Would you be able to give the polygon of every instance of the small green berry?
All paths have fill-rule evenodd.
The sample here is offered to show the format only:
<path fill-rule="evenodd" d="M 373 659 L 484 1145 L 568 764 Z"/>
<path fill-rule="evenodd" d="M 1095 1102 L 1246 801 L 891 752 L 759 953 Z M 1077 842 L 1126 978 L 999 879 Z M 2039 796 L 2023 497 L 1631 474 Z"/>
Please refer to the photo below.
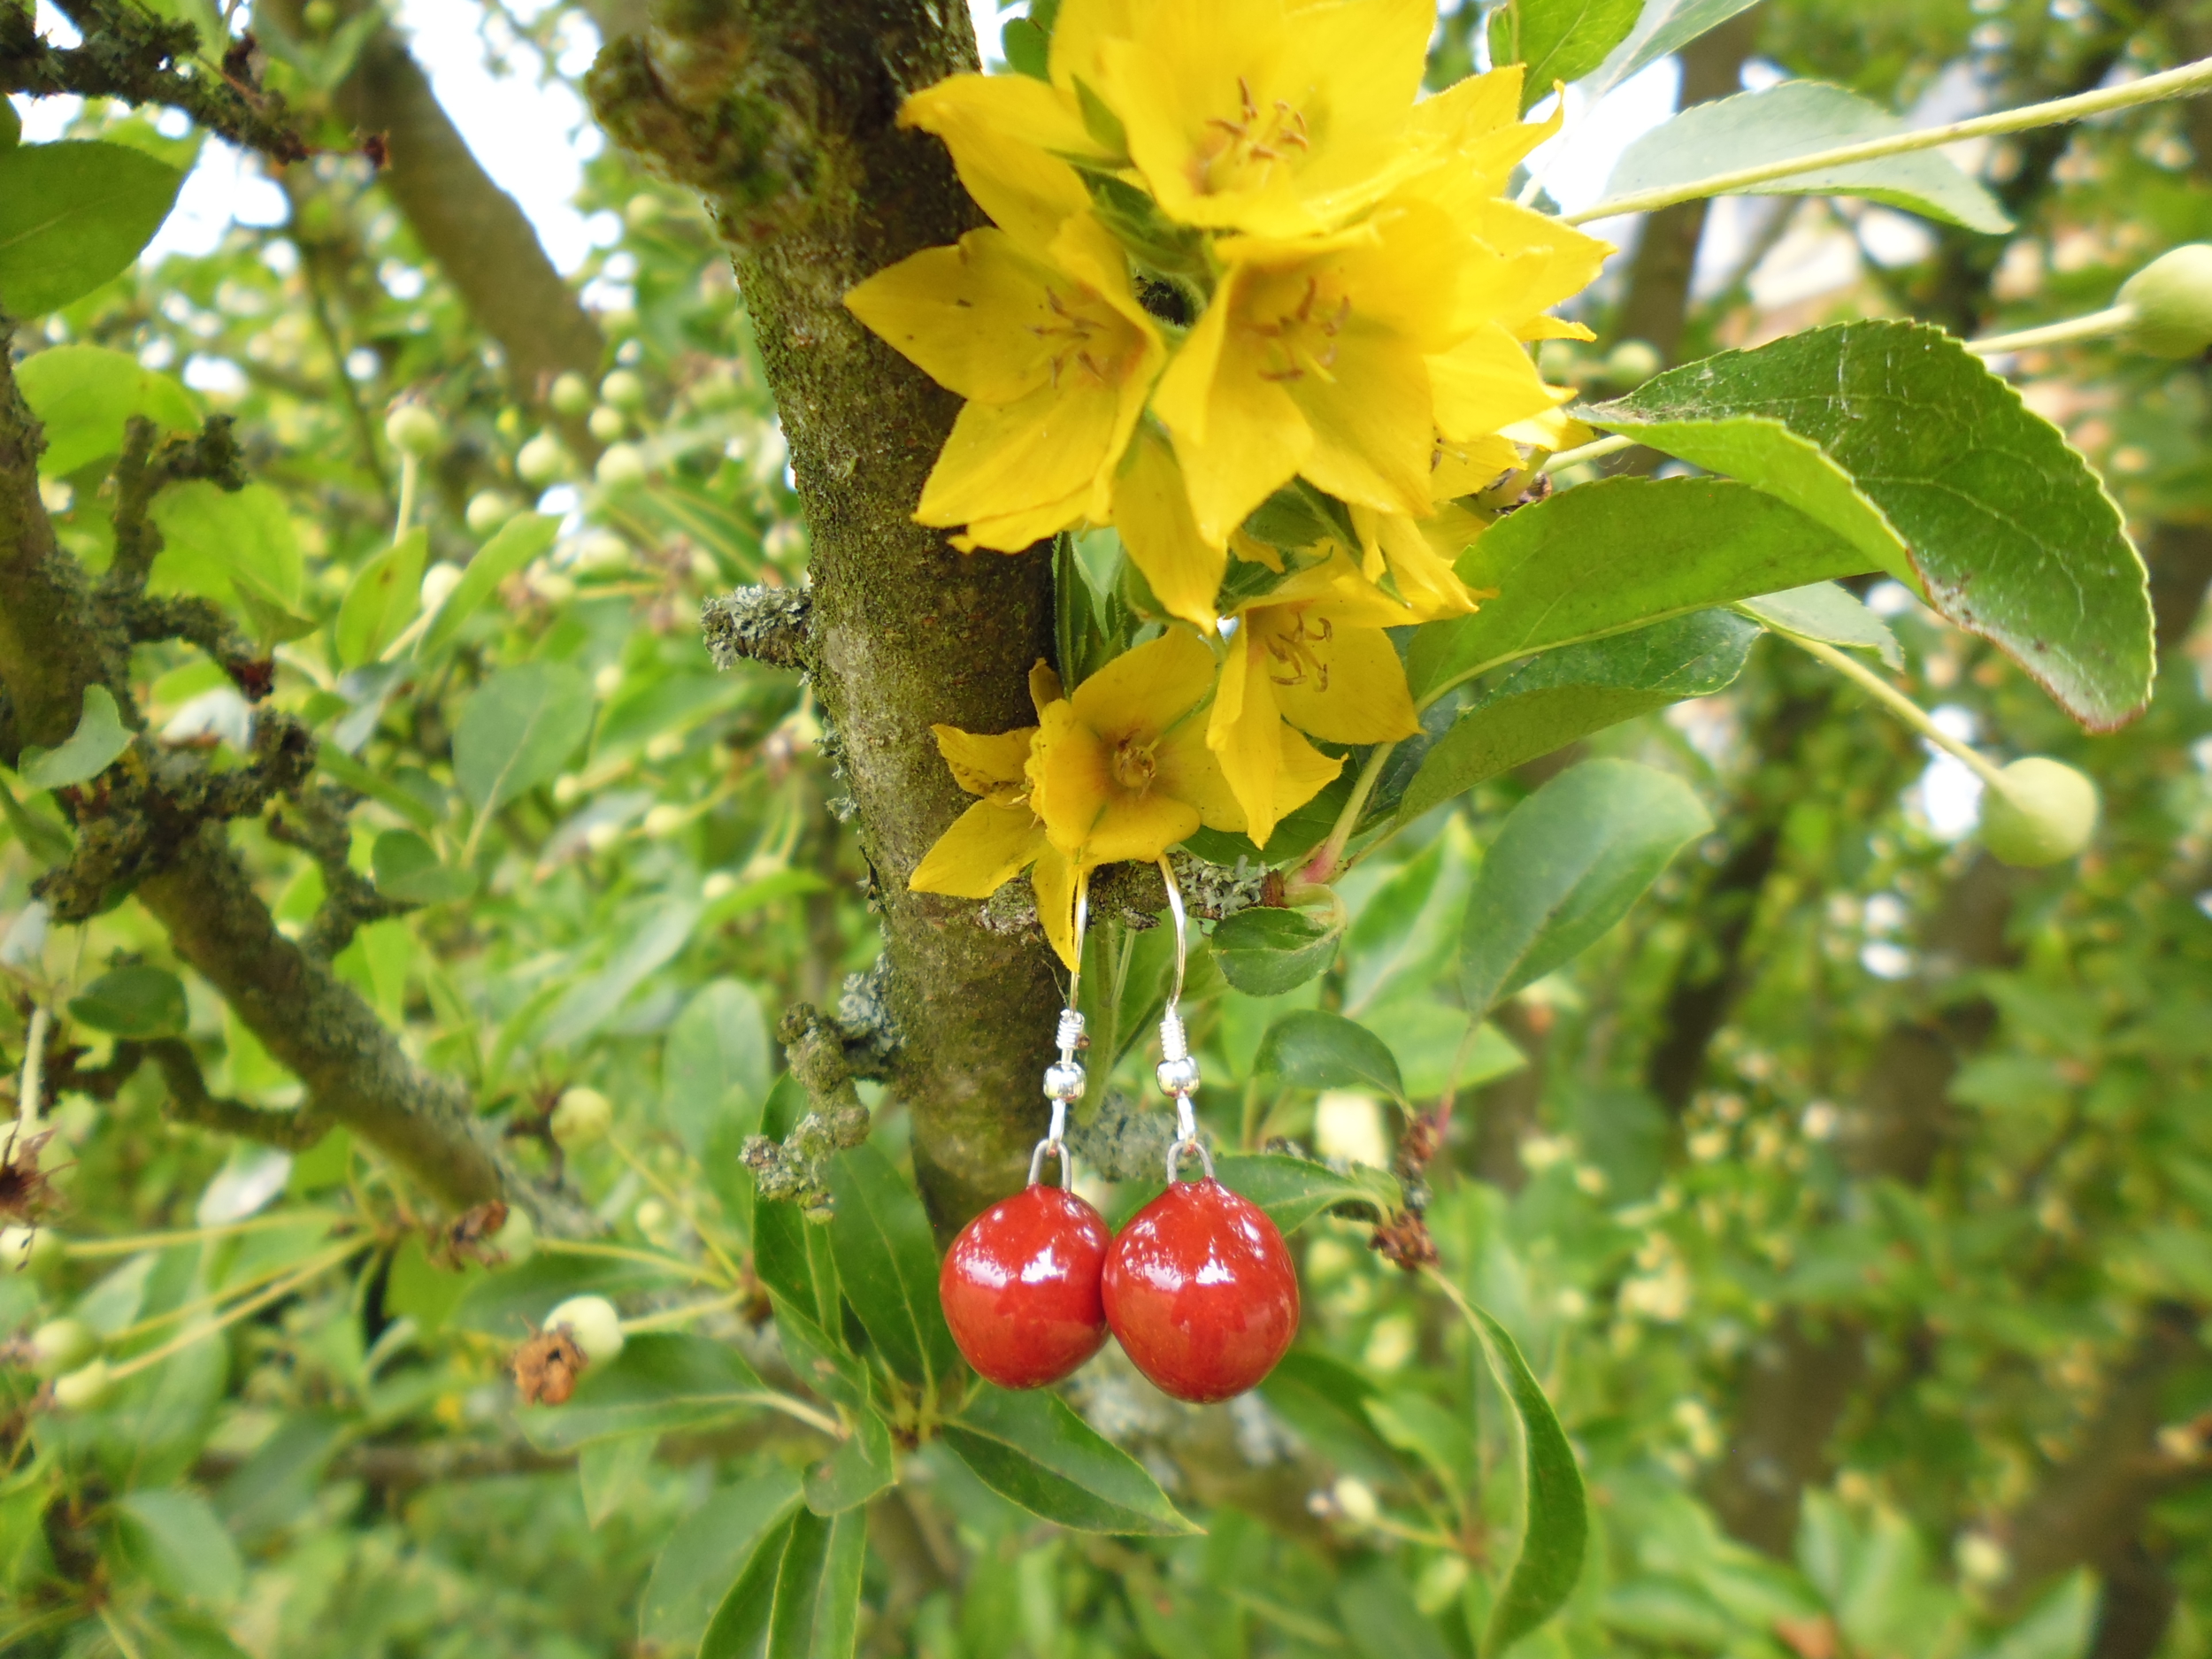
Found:
<path fill-rule="evenodd" d="M 606 403 L 619 411 L 631 411 L 642 407 L 647 398 L 647 388 L 641 377 L 631 370 L 618 368 L 610 373 L 601 382 L 600 396 Z"/>
<path fill-rule="evenodd" d="M 82 1367 L 58 1377 L 52 1384 L 54 1400 L 58 1405 L 67 1410 L 84 1410 L 96 1408 L 106 1396 L 111 1386 L 110 1367 L 104 1358 L 96 1358 Z"/>
<path fill-rule="evenodd" d="M 586 414 L 595 402 L 590 384 L 583 375 L 573 371 L 567 371 L 557 377 L 551 386 L 549 396 L 549 404 L 558 414 L 572 417 Z"/>
<path fill-rule="evenodd" d="M 465 520 L 469 529 L 479 536 L 488 536 L 519 511 L 519 503 L 504 491 L 485 490 L 472 496 L 465 508 Z"/>
<path fill-rule="evenodd" d="M 624 216 L 626 226 L 633 230 L 643 230 L 657 223 L 663 216 L 664 205 L 659 197 L 649 193 L 640 193 L 632 196 L 625 207 Z"/>
<path fill-rule="evenodd" d="M 588 429 L 593 437 L 603 443 L 611 443 L 623 437 L 628 426 L 628 421 L 621 411 L 603 402 L 592 411 L 587 421 Z"/>
<path fill-rule="evenodd" d="M 642 453 L 636 446 L 626 443 L 613 443 L 604 450 L 596 464 L 595 477 L 602 486 L 618 488 L 643 482 L 648 476 L 648 466 Z"/>
<path fill-rule="evenodd" d="M 616 1309 L 604 1298 L 591 1294 L 569 1299 L 554 1308 L 545 1321 L 545 1329 L 551 1330 L 565 1326 L 587 1358 L 595 1363 L 611 1360 L 620 1353 L 626 1343 Z"/>
<path fill-rule="evenodd" d="M 1613 385 L 1628 386 L 1640 385 L 1662 371 L 1666 365 L 1656 347 L 1641 339 L 1632 339 L 1616 345 L 1604 360 L 1603 373 L 1605 380 Z"/>
<path fill-rule="evenodd" d="M 555 1141 L 565 1151 L 572 1151 L 603 1140 L 611 1128 L 613 1114 L 612 1103 L 597 1090 L 580 1086 L 569 1088 L 561 1095 L 549 1118 L 549 1129 Z"/>
<path fill-rule="evenodd" d="M 578 542 L 572 563 L 573 569 L 580 574 L 607 575 L 624 572 L 632 563 L 631 547 L 621 536 L 611 531 L 600 529 L 588 532 Z"/>
<path fill-rule="evenodd" d="M 562 477 L 569 468 L 569 456 L 557 437 L 548 432 L 540 434 L 523 445 L 517 457 L 516 468 L 519 476 L 528 483 L 540 486 L 549 485 Z"/>
<path fill-rule="evenodd" d="M 2127 337 L 2138 349 L 2154 357 L 2177 360 L 2198 357 L 2212 348 L 2212 243 L 2193 243 L 2176 248 L 2138 272 L 2121 289 L 2117 300 L 2134 312 Z"/>
<path fill-rule="evenodd" d="M 443 426 L 434 413 L 420 403 L 406 403 L 394 409 L 388 418 L 385 429 L 388 439 L 401 452 L 421 457 L 435 453 L 444 442 Z"/>
<path fill-rule="evenodd" d="M 95 1355 L 99 1342 L 94 1333 L 80 1320 L 65 1317 L 43 1323 L 31 1334 L 30 1344 L 35 1369 L 40 1376 L 55 1377 L 82 1366 Z"/>
<path fill-rule="evenodd" d="M 425 571 L 419 590 L 422 613 L 428 614 L 436 613 L 465 579 L 461 567 L 448 562 L 441 561 L 433 564 Z"/>
<path fill-rule="evenodd" d="M 1986 788 L 1982 800 L 1980 833 L 1984 844 L 1999 861 L 2018 867 L 2032 868 L 2055 864 L 2078 855 L 2088 844 L 2099 817 L 2099 795 L 2093 782 L 2081 772 L 2053 759 L 2033 757 L 2018 760 L 2003 769 L 2004 787 Z"/>

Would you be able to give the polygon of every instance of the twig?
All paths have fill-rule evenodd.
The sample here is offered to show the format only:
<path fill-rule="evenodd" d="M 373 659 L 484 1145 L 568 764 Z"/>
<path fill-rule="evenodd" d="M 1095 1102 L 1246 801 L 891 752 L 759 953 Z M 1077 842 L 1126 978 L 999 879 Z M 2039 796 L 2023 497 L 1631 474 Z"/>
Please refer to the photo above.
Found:
<path fill-rule="evenodd" d="M 18 1128 L 11 1142 L 12 1147 L 24 1147 L 38 1131 L 42 1104 L 43 1055 L 51 1018 L 43 1004 L 34 1004 L 29 1018 L 18 1100 Z"/>
<path fill-rule="evenodd" d="M 1793 634 L 1785 634 L 1792 642 L 1861 686 L 1905 724 L 1969 766 L 1987 785 L 2003 794 L 2009 787 L 2001 770 L 1964 742 L 1944 731 L 1924 710 L 1877 674 L 1843 651 L 1822 642 Z"/>

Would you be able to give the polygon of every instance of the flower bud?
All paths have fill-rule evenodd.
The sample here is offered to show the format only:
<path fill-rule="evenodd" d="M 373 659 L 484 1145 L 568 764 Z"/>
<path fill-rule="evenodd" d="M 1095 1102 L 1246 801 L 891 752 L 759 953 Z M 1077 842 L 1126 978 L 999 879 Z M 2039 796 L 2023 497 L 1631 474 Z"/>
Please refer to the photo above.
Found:
<path fill-rule="evenodd" d="M 626 1343 L 616 1309 L 606 1299 L 594 1295 L 574 1297 L 557 1305 L 546 1318 L 545 1328 L 549 1330 L 565 1326 L 587 1358 L 595 1363 L 611 1360 L 619 1354 Z"/>
<path fill-rule="evenodd" d="M 2003 787 L 1988 788 L 1983 795 L 1979 833 L 1985 846 L 2000 861 L 2018 867 L 2040 867 L 2074 857 L 2087 846 L 2099 816 L 2099 796 L 2094 784 L 2080 772 L 2052 759 L 2031 757 L 2013 763 L 2002 771 Z"/>
<path fill-rule="evenodd" d="M 2212 243 L 2193 243 L 2176 248 L 2138 272 L 2120 290 L 2118 303 L 2134 311 L 2127 337 L 2137 349 L 2149 355 L 2171 360 L 2198 357 L 2212 348 Z"/>
<path fill-rule="evenodd" d="M 468 528 L 478 536 L 488 536 L 519 511 L 519 503 L 504 491 L 485 490 L 472 496 L 465 508 L 465 519 Z"/>
<path fill-rule="evenodd" d="M 603 403 L 591 411 L 587 423 L 588 428 L 593 437 L 603 442 L 613 442 L 623 436 L 628 426 L 627 419 L 619 410 Z"/>
<path fill-rule="evenodd" d="M 591 1087 L 580 1086 L 569 1088 L 561 1095 L 550 1117 L 549 1128 L 555 1142 L 566 1151 L 573 1151 L 603 1139 L 611 1128 L 614 1110 L 606 1096 Z"/>
<path fill-rule="evenodd" d="M 111 1384 L 110 1368 L 105 1359 L 96 1358 L 81 1368 L 60 1376 L 51 1384 L 56 1404 L 66 1410 L 84 1410 L 96 1408 L 109 1393 Z"/>
<path fill-rule="evenodd" d="M 641 377 L 633 371 L 626 369 L 617 369 L 609 373 L 601 382 L 600 395 L 604 403 L 621 411 L 634 411 L 642 407 L 647 398 L 647 388 Z"/>
<path fill-rule="evenodd" d="M 541 486 L 549 485 L 564 475 L 569 468 L 569 456 L 557 437 L 550 432 L 542 432 L 523 445 L 516 458 L 517 472 L 528 483 Z"/>
<path fill-rule="evenodd" d="M 434 613 L 442 606 L 464 580 L 461 567 L 448 562 L 433 563 L 425 572 L 419 588 L 420 604 L 423 613 Z"/>
<path fill-rule="evenodd" d="M 549 396 L 549 403 L 558 414 L 572 417 L 584 415 L 592 406 L 594 400 L 591 386 L 582 374 L 569 370 L 557 376 L 551 385 Z"/>
<path fill-rule="evenodd" d="M 84 1365 L 96 1353 L 99 1343 L 94 1333 L 79 1319 L 65 1317 L 44 1323 L 33 1333 L 30 1342 L 34 1368 L 40 1376 L 55 1377 Z"/>
<path fill-rule="evenodd" d="M 398 451 L 420 457 L 434 453 L 444 443 L 444 428 L 435 414 L 420 403 L 404 403 L 392 411 L 384 426 L 388 439 Z"/>
<path fill-rule="evenodd" d="M 596 465 L 595 476 L 601 486 L 618 488 L 643 482 L 648 475 L 648 467 L 642 453 L 635 445 L 618 442 L 610 445 L 603 453 Z"/>

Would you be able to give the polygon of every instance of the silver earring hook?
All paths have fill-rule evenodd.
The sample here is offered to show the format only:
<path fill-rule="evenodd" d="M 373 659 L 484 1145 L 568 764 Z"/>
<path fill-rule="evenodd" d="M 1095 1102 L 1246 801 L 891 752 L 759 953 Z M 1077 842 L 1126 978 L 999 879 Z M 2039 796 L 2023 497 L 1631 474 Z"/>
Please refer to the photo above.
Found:
<path fill-rule="evenodd" d="M 1183 1156 L 1195 1152 L 1210 1180 L 1214 1173 L 1210 1156 L 1199 1138 L 1191 1098 L 1202 1082 L 1198 1063 L 1189 1049 L 1187 1033 L 1179 1008 L 1185 986 L 1187 950 L 1187 915 L 1179 886 L 1170 860 L 1164 855 L 1157 862 L 1163 876 L 1174 926 L 1175 949 L 1173 985 L 1163 1014 L 1160 1030 L 1163 1057 L 1155 1072 L 1159 1085 L 1175 1102 L 1177 1118 L 1175 1137 L 1167 1152 L 1166 1171 L 1168 1183 L 1174 1184 Z"/>
<path fill-rule="evenodd" d="M 1064 1140 L 1069 1104 L 1083 1096 L 1087 1087 L 1087 1070 L 1075 1055 L 1087 1045 L 1085 1019 L 1079 1008 L 1079 980 L 1087 918 L 1087 871 L 1078 871 L 1074 906 L 1074 956 L 1064 1007 L 1059 1016 L 1056 1041 L 1060 1052 L 1059 1058 L 1046 1069 L 1044 1092 L 1052 1107 L 1048 1135 L 1034 1148 L 1029 1172 L 1029 1184 L 1037 1184 L 1048 1153 L 1059 1159 L 1064 1189 L 1072 1186 L 1071 1158 Z"/>

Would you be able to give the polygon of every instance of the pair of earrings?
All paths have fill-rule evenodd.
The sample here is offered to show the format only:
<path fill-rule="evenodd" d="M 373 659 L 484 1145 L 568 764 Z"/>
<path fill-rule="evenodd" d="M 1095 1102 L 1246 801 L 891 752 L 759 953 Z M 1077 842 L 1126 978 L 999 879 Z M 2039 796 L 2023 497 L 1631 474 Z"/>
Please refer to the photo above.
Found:
<path fill-rule="evenodd" d="M 1068 1106 L 1085 1093 L 1084 1020 L 1076 1005 L 1087 896 L 1079 886 L 1076 903 L 1077 964 L 1056 1033 L 1061 1057 L 1046 1071 L 1045 1093 L 1051 1104 L 1050 1130 L 1033 1152 L 1027 1187 L 975 1217 L 955 1240 L 941 1268 L 941 1301 L 954 1339 L 971 1365 L 986 1379 L 1008 1389 L 1042 1386 L 1068 1376 L 1101 1349 L 1110 1331 L 1141 1371 L 1170 1395 L 1195 1403 L 1212 1403 L 1245 1392 L 1267 1376 L 1295 1336 L 1301 1310 L 1296 1273 L 1280 1233 L 1265 1212 L 1218 1183 L 1197 1132 L 1191 1100 L 1201 1080 L 1179 1012 L 1188 926 L 1175 874 L 1161 859 L 1177 937 L 1174 983 L 1161 1024 L 1162 1058 L 1155 1075 L 1177 1108 L 1177 1133 L 1166 1156 L 1167 1187 L 1114 1236 L 1095 1208 L 1071 1191 L 1071 1160 L 1064 1139 Z M 1058 1158 L 1063 1184 L 1050 1187 L 1041 1179 L 1047 1156 Z M 1204 1172 L 1199 1180 L 1180 1179 L 1184 1159 L 1194 1154 Z"/>

